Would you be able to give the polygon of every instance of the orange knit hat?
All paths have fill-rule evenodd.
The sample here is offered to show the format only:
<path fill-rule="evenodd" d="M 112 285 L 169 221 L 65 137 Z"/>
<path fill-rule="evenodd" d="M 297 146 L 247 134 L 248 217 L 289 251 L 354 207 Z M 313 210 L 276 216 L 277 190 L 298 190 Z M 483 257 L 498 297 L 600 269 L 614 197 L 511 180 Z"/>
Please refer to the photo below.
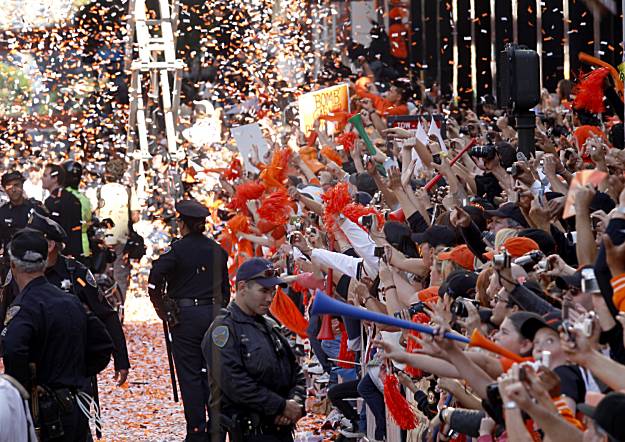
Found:
<path fill-rule="evenodd" d="M 437 255 L 439 260 L 450 260 L 459 265 L 465 269 L 473 271 L 474 269 L 474 254 L 470 250 L 466 244 L 461 245 L 457 246 L 446 252 L 442 252 Z"/>
<path fill-rule="evenodd" d="M 511 237 L 506 240 L 503 244 L 503 246 L 512 257 L 515 258 L 522 256 L 531 251 L 540 250 L 539 245 L 533 240 L 529 238 L 525 237 Z"/>

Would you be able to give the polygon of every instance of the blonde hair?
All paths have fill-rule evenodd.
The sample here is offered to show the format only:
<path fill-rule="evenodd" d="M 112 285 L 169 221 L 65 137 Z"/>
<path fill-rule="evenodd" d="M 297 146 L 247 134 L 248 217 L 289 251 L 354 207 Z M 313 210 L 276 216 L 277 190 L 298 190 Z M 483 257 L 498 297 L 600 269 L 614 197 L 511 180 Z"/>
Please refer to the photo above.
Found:
<path fill-rule="evenodd" d="M 462 269 L 462 267 L 458 265 L 454 262 L 452 260 L 448 259 L 449 260 L 438 260 L 441 264 L 441 270 L 440 272 L 442 281 L 445 281 L 450 274 L 454 271 L 458 269 Z"/>
<path fill-rule="evenodd" d="M 495 250 L 498 251 L 500 250 L 503 244 L 508 238 L 515 237 L 517 233 L 517 229 L 507 228 L 503 228 L 497 232 L 495 239 Z"/>

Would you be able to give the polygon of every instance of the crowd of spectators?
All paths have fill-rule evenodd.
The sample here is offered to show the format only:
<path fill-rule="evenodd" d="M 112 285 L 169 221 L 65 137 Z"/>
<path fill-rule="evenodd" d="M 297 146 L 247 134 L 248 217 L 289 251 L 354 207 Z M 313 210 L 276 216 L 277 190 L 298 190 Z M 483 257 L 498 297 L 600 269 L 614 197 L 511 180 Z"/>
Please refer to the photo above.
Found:
<path fill-rule="evenodd" d="M 252 103 L 253 112 L 225 115 L 222 103 L 206 94 L 200 107 L 190 102 L 182 125 L 191 126 L 206 115 L 206 102 L 211 102 L 211 116 L 224 123 L 219 142 L 196 145 L 186 139 L 189 157 L 181 169 L 157 149 L 147 172 L 144 219 L 151 226 L 144 231 L 148 244 L 165 247 L 173 212 L 160 190 L 175 191 L 206 203 L 213 213 L 210 231 L 230 255 L 230 275 L 249 256 L 264 256 L 273 260 L 290 282 L 289 290 L 277 293 L 271 313 L 288 329 L 309 342 L 313 356 L 307 365 L 312 373 L 315 363 L 327 374 L 328 397 L 344 418 L 340 430 L 343 438 L 358 438 L 366 432 L 365 414 L 346 398 L 362 397 L 374 422 L 373 439 L 389 440 L 387 416 L 414 437 L 426 440 L 563 440 L 625 440 L 624 426 L 618 423 L 625 410 L 625 349 L 624 345 L 625 303 L 625 162 L 622 101 L 606 99 L 604 112 L 594 114 L 575 102 L 576 86 L 563 80 L 555 93 L 544 92 L 536 109 L 535 156 L 528 158 L 520 152 L 514 121 L 487 96 L 476 110 L 460 107 L 434 84 L 428 88 L 402 78 L 406 66 L 354 50 L 349 64 L 338 54 L 328 52 L 318 87 L 349 82 L 351 114 L 359 114 L 375 149 L 369 149 L 346 118 L 328 125 L 323 117 L 308 135 L 301 132 L 296 116 L 281 113 L 295 94 L 285 88 L 277 90 L 271 107 Z M 372 323 L 338 315 L 327 318 L 307 314 L 317 288 L 332 293 L 336 299 L 375 312 L 433 326 L 435 333 L 421 335 L 381 323 Z M 270 149 L 265 157 L 253 153 L 249 160 L 260 172 L 246 170 L 227 131 L 230 125 L 260 119 Z M 43 201 L 45 195 L 40 182 L 44 160 L 21 148 L 4 158 L 3 168 L 24 170 L 26 195 Z M 101 187 L 106 155 L 86 149 L 71 156 L 89 163 L 81 187 L 114 191 L 111 180 Z M 419 115 L 422 132 L 388 127 L 388 116 Z M 470 337 L 478 332 L 496 345 L 464 345 L 443 336 L 450 331 Z M 173 166 L 180 169 L 182 180 L 173 184 L 167 179 Z M 403 409 L 392 389 L 399 389 L 412 405 Z M 477 144 L 454 163 L 452 159 L 473 139 Z M 425 185 L 437 174 L 443 177 L 429 192 Z M 606 81 L 604 91 L 608 97 L 615 86 Z M 212 77 L 198 87 L 219 81 Z M 46 160 L 61 161 L 62 153 Z"/>

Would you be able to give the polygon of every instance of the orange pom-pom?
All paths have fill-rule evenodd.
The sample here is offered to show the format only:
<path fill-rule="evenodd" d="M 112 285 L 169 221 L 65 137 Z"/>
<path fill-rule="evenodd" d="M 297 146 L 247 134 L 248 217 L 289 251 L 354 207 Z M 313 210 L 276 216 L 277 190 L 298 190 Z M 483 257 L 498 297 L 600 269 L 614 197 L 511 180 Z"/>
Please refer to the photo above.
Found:
<path fill-rule="evenodd" d="M 285 185 L 288 173 L 288 163 L 292 152 L 290 148 L 285 148 L 281 149 L 277 149 L 274 153 L 268 166 L 261 172 L 260 177 L 267 188 L 272 189 L 281 187 Z"/>
<path fill-rule="evenodd" d="M 336 143 L 343 146 L 343 147 L 348 153 L 352 149 L 357 138 L 357 133 L 353 132 L 350 131 L 342 134 L 337 137 L 336 138 Z"/>
<path fill-rule="evenodd" d="M 247 201 L 252 200 L 259 199 L 266 189 L 263 184 L 255 181 L 250 181 L 238 185 L 236 189 L 235 194 L 227 207 L 232 210 L 239 210 L 247 212 L 247 207 L 246 205 Z"/>
<path fill-rule="evenodd" d="M 401 429 L 408 430 L 416 428 L 418 424 L 418 420 L 410 405 L 406 399 L 401 393 L 397 377 L 393 374 L 387 373 L 384 383 L 384 400 L 392 418 Z"/>
<path fill-rule="evenodd" d="M 340 155 L 337 151 L 332 148 L 328 146 L 324 146 L 321 150 L 321 154 L 329 160 L 330 160 L 336 163 L 337 165 L 342 167 L 343 162 Z"/>
<path fill-rule="evenodd" d="M 584 77 L 574 89 L 575 96 L 574 105 L 574 109 L 583 109 L 593 113 L 601 113 L 605 112 L 604 97 L 604 83 L 605 79 L 610 73 L 607 68 L 600 68 L 594 70 Z"/>
<path fill-rule="evenodd" d="M 382 228 L 384 224 L 384 216 L 375 209 L 371 207 L 367 207 L 356 203 L 350 203 L 342 211 L 343 215 L 349 219 L 353 222 L 357 224 L 362 228 L 365 228 L 358 223 L 358 219 L 362 216 L 371 214 L 376 217 L 378 229 Z"/>
<path fill-rule="evenodd" d="M 334 231 L 334 225 L 335 223 L 333 217 L 339 215 L 347 205 L 352 201 L 348 191 L 348 185 L 345 183 L 340 183 L 329 189 L 322 195 L 322 199 L 325 204 L 324 213 L 322 218 L 328 232 Z"/>
<path fill-rule="evenodd" d="M 241 161 L 235 157 L 230 163 L 228 168 L 224 171 L 223 175 L 224 179 L 228 181 L 232 181 L 236 179 L 241 177 L 243 172 L 242 167 Z"/>
<path fill-rule="evenodd" d="M 283 225 L 287 223 L 292 210 L 290 198 L 284 188 L 282 188 L 262 198 L 261 205 L 258 210 L 258 215 L 276 226 Z"/>
<path fill-rule="evenodd" d="M 286 236 L 286 229 L 284 225 L 278 225 L 271 231 L 271 235 L 274 240 L 278 241 Z"/>
<path fill-rule="evenodd" d="M 271 222 L 261 218 L 256 224 L 256 226 L 258 230 L 261 234 L 265 234 L 270 232 L 274 230 L 277 226 Z"/>
<path fill-rule="evenodd" d="M 245 214 L 239 213 L 229 220 L 228 219 L 227 224 L 233 235 L 239 232 L 244 233 L 249 233 L 250 229 L 250 223 L 249 219 Z"/>

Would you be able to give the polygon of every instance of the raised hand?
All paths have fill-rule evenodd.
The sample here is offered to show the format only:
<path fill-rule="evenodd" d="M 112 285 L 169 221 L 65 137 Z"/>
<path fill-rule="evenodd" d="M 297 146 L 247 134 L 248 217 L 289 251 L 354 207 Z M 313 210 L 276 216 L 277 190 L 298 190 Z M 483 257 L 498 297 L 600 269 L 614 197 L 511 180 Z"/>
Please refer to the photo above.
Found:
<path fill-rule="evenodd" d="M 471 224 L 472 220 L 469 214 L 460 207 L 455 207 L 450 213 L 450 222 L 454 228 L 468 228 Z"/>
<path fill-rule="evenodd" d="M 405 129 L 397 127 L 394 128 L 390 128 L 383 131 L 382 131 L 384 136 L 388 137 L 392 137 L 396 138 L 405 139 L 412 137 L 412 133 L 409 131 Z"/>
<path fill-rule="evenodd" d="M 401 173 L 397 167 L 392 167 L 388 169 L 389 187 L 392 190 L 398 190 L 402 189 L 402 184 Z"/>

